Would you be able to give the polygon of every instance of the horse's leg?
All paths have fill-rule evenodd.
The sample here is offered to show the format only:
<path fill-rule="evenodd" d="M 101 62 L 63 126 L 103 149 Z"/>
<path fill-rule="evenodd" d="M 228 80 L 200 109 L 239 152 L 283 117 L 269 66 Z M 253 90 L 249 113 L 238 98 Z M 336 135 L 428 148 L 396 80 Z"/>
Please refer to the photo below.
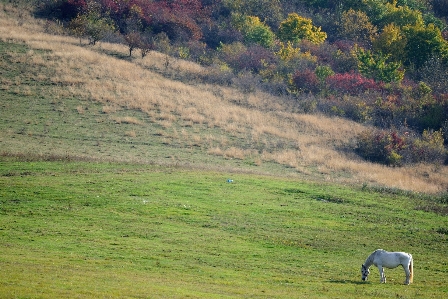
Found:
<path fill-rule="evenodd" d="M 386 278 L 384 273 L 384 269 L 383 269 L 382 265 L 379 265 L 377 266 L 380 274 L 380 283 L 384 283 L 386 282 Z"/>
<path fill-rule="evenodd" d="M 406 280 L 405 280 L 404 284 L 409 285 L 410 283 L 410 272 L 409 267 L 408 265 L 404 265 L 403 263 L 402 267 L 403 266 L 406 276 Z"/>

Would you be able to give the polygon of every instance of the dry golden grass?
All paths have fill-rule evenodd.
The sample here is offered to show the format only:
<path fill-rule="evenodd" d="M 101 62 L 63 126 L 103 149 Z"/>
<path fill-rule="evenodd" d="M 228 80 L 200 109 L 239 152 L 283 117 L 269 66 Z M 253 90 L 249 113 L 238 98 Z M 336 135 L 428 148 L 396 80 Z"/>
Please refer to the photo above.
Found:
<path fill-rule="evenodd" d="M 118 106 L 114 105 L 106 105 L 102 107 L 102 112 L 106 114 L 114 113 L 119 110 L 120 110 Z"/>
<path fill-rule="evenodd" d="M 257 92 L 247 94 L 228 87 L 198 83 L 193 85 L 167 78 L 161 75 L 181 73 L 190 78 L 207 74 L 209 70 L 194 63 L 168 57 L 168 68 L 165 54 L 153 52 L 143 59 L 136 55 L 131 59 L 119 59 L 106 53 L 127 53 L 127 48 L 116 44 L 100 43 L 94 47 L 79 44 L 79 40 L 72 37 L 44 34 L 42 22 L 26 15 L 22 27 L 11 16 L 15 13 L 0 11 L 0 38 L 6 40 L 23 41 L 35 50 L 28 52 L 27 59 L 37 65 L 52 67 L 57 72 L 50 78 L 45 78 L 65 87 L 55 98 L 68 96 L 94 100 L 103 104 L 102 112 L 108 114 L 127 109 L 139 110 L 147 114 L 151 121 L 161 126 L 158 134 L 166 138 L 166 145 L 176 140 L 190 146 L 203 147 L 208 154 L 235 159 L 253 159 L 258 166 L 265 161 L 273 161 L 295 169 L 300 173 L 331 181 L 357 184 L 368 183 L 421 192 L 435 192 L 446 191 L 448 184 L 448 170 L 446 166 L 435 167 L 426 165 L 398 168 L 391 168 L 366 162 L 345 154 L 340 149 L 352 146 L 354 136 L 366 128 L 362 125 L 340 118 L 332 118 L 320 115 L 293 113 L 290 104 L 268 94 Z M 118 123 L 143 124 L 140 120 L 130 117 L 113 118 Z M 19 82 L 2 82 L 1 89 L 13 88 Z M 44 56 L 35 54 L 36 49 L 51 50 Z M 125 136 L 134 137 L 138 134 L 134 131 L 126 131 Z M 80 106 L 76 109 L 81 115 L 84 109 Z M 234 139 L 244 140 L 239 145 Z M 187 128 L 197 131 L 192 134 Z"/>
<path fill-rule="evenodd" d="M 77 110 L 79 114 L 84 114 L 85 111 L 83 107 L 81 106 L 77 106 L 76 109 Z"/>
<path fill-rule="evenodd" d="M 142 123 L 142 122 L 134 117 L 126 116 L 124 117 L 114 117 L 113 119 L 116 123 L 121 124 L 121 123 L 130 124 L 134 124 L 141 125 Z"/>
<path fill-rule="evenodd" d="M 133 130 L 129 131 L 127 131 L 125 132 L 125 136 L 132 137 L 136 137 L 137 135 L 137 133 Z"/>

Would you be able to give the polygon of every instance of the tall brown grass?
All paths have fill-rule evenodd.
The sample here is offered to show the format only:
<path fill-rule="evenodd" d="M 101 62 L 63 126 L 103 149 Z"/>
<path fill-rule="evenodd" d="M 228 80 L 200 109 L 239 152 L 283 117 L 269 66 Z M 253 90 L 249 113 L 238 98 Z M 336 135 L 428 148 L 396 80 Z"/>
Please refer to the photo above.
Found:
<path fill-rule="evenodd" d="M 0 36 L 1 40 L 24 42 L 34 50 L 29 52 L 28 59 L 34 64 L 53 68 L 57 72 L 49 80 L 64 87 L 59 97 L 69 96 L 93 100 L 103 104 L 103 113 L 109 114 L 121 110 L 132 109 L 142 111 L 160 126 L 159 135 L 165 137 L 168 144 L 177 139 L 179 143 L 203 148 L 205 153 L 233 159 L 254 159 L 257 165 L 270 161 L 284 165 L 312 178 L 354 184 L 377 184 L 393 188 L 432 193 L 448 190 L 448 168 L 444 166 L 419 165 L 410 167 L 392 168 L 366 162 L 347 152 L 353 145 L 354 137 L 366 128 L 362 125 L 345 119 L 312 114 L 294 113 L 298 105 L 262 92 L 242 93 L 234 88 L 193 82 L 196 75 L 206 76 L 210 70 L 194 63 L 169 57 L 169 65 L 167 69 L 165 53 L 152 52 L 144 58 L 135 56 L 126 60 L 117 58 L 106 53 L 127 53 L 128 49 L 121 45 L 101 42 L 95 47 L 80 45 L 79 40 L 68 36 L 50 35 L 44 32 L 42 22 L 26 15 L 22 26 L 14 18 L 14 11 L 1 10 L 0 15 Z M 137 118 L 122 118 L 114 119 L 118 122 L 142 124 Z M 172 79 L 175 73 L 182 74 L 182 78 L 192 78 L 187 83 Z M 45 56 L 35 54 L 38 49 L 50 50 Z M 133 131 L 127 131 L 126 136 L 131 137 L 138 135 Z M 82 114 L 82 106 L 77 111 Z M 188 128 L 197 131 L 191 133 Z"/>

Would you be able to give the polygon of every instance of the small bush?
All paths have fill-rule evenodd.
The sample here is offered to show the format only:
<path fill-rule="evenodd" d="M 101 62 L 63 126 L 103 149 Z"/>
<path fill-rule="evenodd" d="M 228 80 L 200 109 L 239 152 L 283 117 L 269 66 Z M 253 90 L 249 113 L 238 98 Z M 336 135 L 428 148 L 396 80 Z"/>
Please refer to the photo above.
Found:
<path fill-rule="evenodd" d="M 371 120 L 372 114 L 372 110 L 370 106 L 364 101 L 360 101 L 358 97 L 346 95 L 341 97 L 329 96 L 324 100 L 320 100 L 320 104 L 319 106 L 320 110 L 331 115 L 339 116 L 348 118 L 353 120 L 357 122 L 363 123 Z"/>
<path fill-rule="evenodd" d="M 402 134 L 396 131 L 372 130 L 367 130 L 357 136 L 357 145 L 356 152 L 365 159 L 370 161 L 393 166 L 400 166 L 404 164 L 420 163 L 421 162 L 443 164 L 447 157 L 447 151 L 443 144 L 443 137 L 441 131 L 424 131 L 422 138 L 417 138 L 406 132 Z"/>
<path fill-rule="evenodd" d="M 357 140 L 357 153 L 364 158 L 371 161 L 393 166 L 397 166 L 401 165 L 402 161 L 401 151 L 406 147 L 405 140 L 398 132 L 394 131 L 367 130 L 358 135 Z"/>
<path fill-rule="evenodd" d="M 422 138 L 418 139 L 411 140 L 405 151 L 403 151 L 403 154 L 407 160 L 413 163 L 424 162 L 443 164 L 447 156 L 447 151 L 444 146 L 444 142 L 442 130 L 436 131 L 425 130 L 422 135 Z"/>
<path fill-rule="evenodd" d="M 230 44 L 243 41 L 243 37 L 242 33 L 229 25 L 227 26 L 219 26 L 216 24 L 211 24 L 213 25 L 204 26 L 203 31 L 203 39 L 204 41 L 210 49 L 217 49 L 223 44 Z"/>
<path fill-rule="evenodd" d="M 237 87 L 237 88 L 243 92 L 248 93 L 253 92 L 258 88 L 260 87 L 261 79 L 259 76 L 255 75 L 250 72 L 246 71 L 243 71 L 238 74 L 238 76 L 233 78 L 232 81 L 233 86 Z"/>
<path fill-rule="evenodd" d="M 233 65 L 234 69 L 251 71 L 257 73 L 265 67 L 265 66 L 270 64 L 275 61 L 275 55 L 270 51 L 258 45 L 250 46 L 243 52 L 233 59 Z"/>
<path fill-rule="evenodd" d="M 303 92 L 311 92 L 313 93 L 318 91 L 319 89 L 319 80 L 315 72 L 309 69 L 305 69 L 304 71 L 296 71 L 293 76 L 292 81 L 293 84 L 296 89 Z"/>

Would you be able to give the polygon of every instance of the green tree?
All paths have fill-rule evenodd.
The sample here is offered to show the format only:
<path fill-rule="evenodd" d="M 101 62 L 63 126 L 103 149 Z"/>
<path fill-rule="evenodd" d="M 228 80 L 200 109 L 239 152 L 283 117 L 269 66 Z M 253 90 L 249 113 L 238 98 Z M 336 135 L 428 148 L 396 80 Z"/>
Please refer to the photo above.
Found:
<path fill-rule="evenodd" d="M 405 48 L 407 58 L 405 62 L 410 65 L 413 64 L 417 68 L 422 67 L 426 61 L 435 55 L 444 58 L 448 58 L 448 42 L 443 39 L 440 29 L 432 24 L 425 26 L 421 24 L 410 26 L 406 26 L 402 29 L 407 40 Z"/>
<path fill-rule="evenodd" d="M 380 81 L 389 83 L 392 82 L 400 82 L 404 77 L 404 72 L 401 68 L 401 62 L 386 62 L 390 55 L 383 55 L 381 52 L 377 53 L 372 53 L 371 51 L 360 48 L 356 48 L 355 52 L 358 62 L 358 69 L 361 74 L 368 78 L 372 78 L 376 81 Z"/>
<path fill-rule="evenodd" d="M 397 6 L 397 1 L 395 0 L 390 3 L 386 3 L 386 11 L 380 22 L 382 27 L 392 23 L 399 27 L 418 25 L 423 25 L 424 23 L 422 14 L 420 11 L 411 9 L 407 6 Z"/>
<path fill-rule="evenodd" d="M 222 5 L 234 13 L 255 16 L 259 17 L 260 19 L 271 27 L 276 28 L 283 17 L 282 14 L 282 8 L 280 0 L 222 0 Z"/>
<path fill-rule="evenodd" d="M 399 27 L 393 24 L 387 24 L 383 29 L 381 33 L 372 40 L 372 44 L 374 52 L 381 52 L 386 55 L 390 55 L 390 59 L 394 61 L 403 61 L 406 59 L 405 50 L 407 40 L 403 33 Z"/>
<path fill-rule="evenodd" d="M 69 27 L 74 34 L 78 37 L 87 37 L 89 40 L 89 44 L 96 45 L 94 44 L 108 35 L 111 31 L 115 30 L 114 24 L 111 18 L 102 14 L 100 4 L 93 1 L 88 3 L 87 9 L 84 14 L 80 14 L 74 19 L 73 19 L 69 25 Z"/>
<path fill-rule="evenodd" d="M 385 5 L 389 2 L 386 0 L 381 1 L 375 0 L 362 0 L 361 5 L 360 10 L 366 13 L 372 23 L 378 27 L 381 25 L 381 21 L 387 13 L 388 9 L 389 8 Z"/>
<path fill-rule="evenodd" d="M 317 27 L 312 24 L 312 20 L 301 16 L 295 13 L 292 13 L 288 15 L 287 19 L 281 22 L 278 32 L 278 37 L 284 42 L 290 41 L 296 43 L 303 39 L 308 40 L 315 44 L 320 44 L 324 42 L 327 37 L 326 33 L 321 31 L 321 27 Z"/>
<path fill-rule="evenodd" d="M 270 48 L 274 44 L 275 38 L 275 34 L 271 31 L 270 27 L 265 24 L 266 23 L 261 22 L 259 18 L 254 16 L 246 16 L 242 25 L 242 31 L 244 39 L 247 43 L 255 43 L 260 45 L 266 48 Z"/>
<path fill-rule="evenodd" d="M 319 81 L 319 84 L 321 88 L 325 85 L 325 82 L 328 77 L 333 75 L 335 74 L 333 70 L 332 70 L 330 66 L 317 66 L 315 70 L 315 74 Z"/>
<path fill-rule="evenodd" d="M 89 39 L 89 43 L 93 45 L 94 45 L 99 41 L 105 38 L 109 33 L 113 31 L 115 27 L 114 28 L 113 21 L 109 18 L 88 18 L 87 26 L 86 29 L 86 33 Z"/>
<path fill-rule="evenodd" d="M 363 11 L 357 11 L 350 9 L 342 13 L 341 18 L 339 23 L 338 21 L 339 33 L 341 37 L 349 39 L 354 41 L 368 44 L 375 35 L 377 31 L 377 29 L 370 21 L 368 16 Z"/>

